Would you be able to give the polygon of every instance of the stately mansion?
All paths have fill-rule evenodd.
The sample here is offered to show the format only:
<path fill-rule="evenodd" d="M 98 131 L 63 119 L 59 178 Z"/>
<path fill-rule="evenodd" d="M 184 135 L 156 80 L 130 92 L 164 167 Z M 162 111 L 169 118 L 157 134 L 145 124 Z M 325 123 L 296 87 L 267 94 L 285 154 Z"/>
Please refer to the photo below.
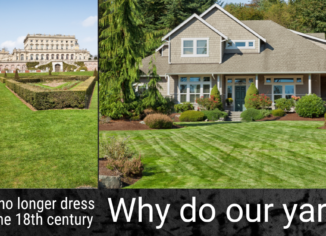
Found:
<path fill-rule="evenodd" d="M 93 60 L 91 57 L 90 52 L 85 49 L 80 49 L 78 42 L 74 35 L 65 35 L 57 34 L 53 35 L 45 34 L 28 34 L 24 40 L 24 49 L 14 49 L 12 53 L 9 52 L 4 49 L 0 50 L 0 71 L 6 70 L 13 71 L 16 69 L 23 71 L 28 70 L 27 62 L 38 62 L 38 66 L 45 65 L 52 61 L 53 67 L 53 71 L 62 71 L 63 67 L 63 62 L 70 65 L 78 66 L 75 62 L 84 62 L 85 66 L 90 70 L 97 68 L 97 60 Z"/>

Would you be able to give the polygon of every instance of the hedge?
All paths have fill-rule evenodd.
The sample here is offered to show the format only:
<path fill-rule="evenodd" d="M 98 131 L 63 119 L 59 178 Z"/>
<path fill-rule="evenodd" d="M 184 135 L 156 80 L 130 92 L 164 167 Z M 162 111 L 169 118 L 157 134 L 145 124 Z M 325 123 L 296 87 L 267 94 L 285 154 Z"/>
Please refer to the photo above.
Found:
<path fill-rule="evenodd" d="M 26 66 L 29 70 L 36 70 L 35 66 L 40 64 L 38 63 L 40 62 L 28 62 L 27 61 Z"/>
<path fill-rule="evenodd" d="M 7 78 L 3 77 L 0 77 L 0 81 L 1 83 L 5 83 Z"/>
<path fill-rule="evenodd" d="M 10 79 L 6 80 L 6 84 L 8 88 L 9 88 L 19 95 L 19 96 L 38 110 L 56 109 L 69 108 L 87 108 L 90 100 L 91 96 L 95 83 L 95 77 L 89 77 L 89 78 L 74 88 L 70 90 L 62 90 L 64 91 L 56 90 L 46 90 L 39 87 L 32 86 L 25 83 L 31 82 L 30 79 L 21 79 L 17 81 Z M 37 80 L 41 81 L 40 79 Z"/>
<path fill-rule="evenodd" d="M 17 80 L 18 82 L 25 83 L 36 83 L 43 82 L 51 80 L 59 80 L 66 81 L 77 80 L 84 81 L 91 77 L 87 76 L 66 76 L 44 75 L 42 76 L 31 77 L 25 78 L 21 78 Z"/>

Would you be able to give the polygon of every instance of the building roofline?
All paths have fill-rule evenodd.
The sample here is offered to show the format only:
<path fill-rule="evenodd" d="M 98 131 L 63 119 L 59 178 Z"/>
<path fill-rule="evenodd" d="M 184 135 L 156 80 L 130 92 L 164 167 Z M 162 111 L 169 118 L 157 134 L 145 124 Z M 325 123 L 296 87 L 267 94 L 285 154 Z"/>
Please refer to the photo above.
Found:
<path fill-rule="evenodd" d="M 296 31 L 289 29 L 290 31 L 298 35 L 308 38 L 318 41 L 325 43 L 326 43 L 326 40 L 321 39 L 313 36 L 309 35 Z"/>
<path fill-rule="evenodd" d="M 216 29 L 207 22 L 200 17 L 196 14 L 194 12 L 194 14 L 184 21 L 171 31 L 169 33 L 162 37 L 162 41 L 164 40 L 173 34 L 186 24 L 191 20 L 194 18 L 198 19 L 200 21 L 215 32 L 221 36 L 226 39 L 228 39 L 229 38 L 222 33 Z"/>
<path fill-rule="evenodd" d="M 215 3 L 214 5 L 213 5 L 199 16 L 202 17 L 212 10 L 212 9 L 216 7 L 217 8 L 220 10 L 232 19 L 236 21 L 239 24 L 256 36 L 266 43 L 267 41 L 267 40 L 254 31 L 239 20 L 235 17 L 220 6 L 219 5 Z"/>

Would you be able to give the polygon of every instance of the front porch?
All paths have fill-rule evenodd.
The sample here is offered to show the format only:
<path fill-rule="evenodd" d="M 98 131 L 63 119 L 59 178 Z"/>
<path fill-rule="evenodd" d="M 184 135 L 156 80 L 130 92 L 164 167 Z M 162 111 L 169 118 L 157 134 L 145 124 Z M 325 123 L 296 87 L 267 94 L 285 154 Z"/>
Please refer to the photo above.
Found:
<path fill-rule="evenodd" d="M 184 75 L 171 75 L 167 76 L 165 90 L 167 95 L 173 97 L 177 103 L 190 102 L 196 106 L 195 98 L 204 97 L 209 97 L 212 88 L 215 84 L 220 92 L 221 98 L 225 109 L 233 111 L 243 111 L 246 92 L 252 82 L 253 84 L 254 82 L 260 94 L 265 94 L 274 102 L 276 99 L 283 98 L 291 99 L 291 96 L 302 96 L 313 93 L 321 97 L 326 101 L 326 74 L 252 74 L 248 75 L 216 74 L 210 74 Z M 229 107 L 226 101 L 227 98 L 233 98 L 233 103 Z"/>

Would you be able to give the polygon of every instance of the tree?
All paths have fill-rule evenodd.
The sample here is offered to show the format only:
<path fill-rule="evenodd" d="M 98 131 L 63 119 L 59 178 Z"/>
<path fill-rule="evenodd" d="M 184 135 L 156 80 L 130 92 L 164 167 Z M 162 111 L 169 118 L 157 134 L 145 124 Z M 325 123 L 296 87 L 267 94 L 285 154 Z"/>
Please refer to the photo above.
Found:
<path fill-rule="evenodd" d="M 259 92 L 254 83 L 251 83 L 249 88 L 248 89 L 246 93 L 245 100 L 245 106 L 248 110 L 248 108 L 253 108 L 249 102 L 249 100 L 253 99 L 255 96 L 253 95 L 258 95 L 259 93 Z"/>
<path fill-rule="evenodd" d="M 5 70 L 4 78 L 7 78 L 7 74 Z"/>
<path fill-rule="evenodd" d="M 97 78 L 98 74 L 96 68 L 94 70 L 93 76 Z"/>
<path fill-rule="evenodd" d="M 51 77 L 52 73 L 51 75 L 52 69 L 51 67 L 49 70 L 49 74 Z"/>
<path fill-rule="evenodd" d="M 19 79 L 18 70 L 17 68 L 15 71 L 15 74 L 14 79 L 17 80 Z"/>
<path fill-rule="evenodd" d="M 263 20 L 264 18 L 264 12 L 259 9 L 257 3 L 246 4 L 238 3 L 232 3 L 225 6 L 225 10 L 226 10 L 234 16 L 240 20 Z"/>
<path fill-rule="evenodd" d="M 293 3 L 295 10 L 296 15 L 295 24 L 295 28 L 296 30 L 300 30 L 302 32 L 321 32 L 326 33 L 326 1 L 324 0 L 298 0 Z"/>
<path fill-rule="evenodd" d="M 219 90 L 217 89 L 217 85 L 215 84 L 211 91 L 211 94 L 209 95 L 214 96 L 215 100 L 217 97 L 218 101 L 218 109 L 223 110 L 223 107 L 221 98 Z"/>
<path fill-rule="evenodd" d="M 100 103 L 100 111 L 102 115 L 108 116 L 114 119 L 131 116 L 134 109 L 138 111 L 139 104 L 136 100 L 135 94 L 132 86 L 139 77 L 139 67 L 145 54 L 147 47 L 151 47 L 153 36 L 149 33 L 145 33 L 142 20 L 141 11 L 137 0 L 118 0 L 114 1 L 103 1 L 100 5 L 99 31 L 101 32 L 99 46 L 99 67 L 101 71 L 100 76 L 100 91 L 99 95 Z"/>

